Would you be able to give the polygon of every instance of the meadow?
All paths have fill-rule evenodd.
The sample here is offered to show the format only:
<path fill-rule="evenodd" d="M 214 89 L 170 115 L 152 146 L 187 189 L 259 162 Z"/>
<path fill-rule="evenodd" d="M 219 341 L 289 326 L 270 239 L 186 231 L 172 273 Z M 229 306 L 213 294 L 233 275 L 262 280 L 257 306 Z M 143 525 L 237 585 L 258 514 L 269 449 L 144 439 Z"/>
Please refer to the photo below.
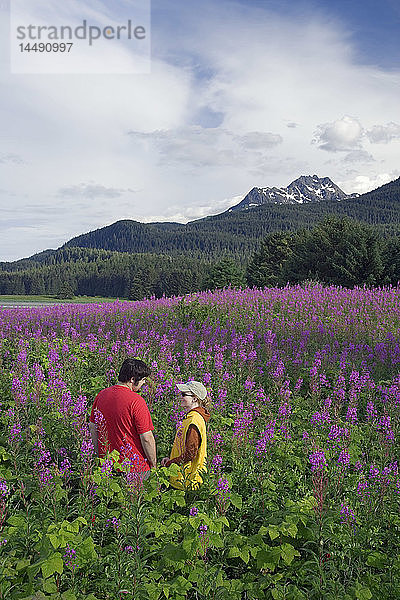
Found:
<path fill-rule="evenodd" d="M 0 310 L 0 600 L 157 600 L 250 599 L 299 600 L 392 600 L 400 597 L 400 477 L 398 472 L 400 391 L 400 288 L 348 289 L 310 284 L 279 289 L 222 290 L 169 299 Z M 178 467 L 157 468 L 142 488 L 130 475 L 117 475 L 112 458 L 95 459 L 88 429 L 88 415 L 96 393 L 115 382 L 120 363 L 128 356 L 141 358 L 152 366 L 152 379 L 142 391 L 152 413 L 159 458 L 168 454 L 181 414 L 175 384 L 192 378 L 204 382 L 212 398 L 213 410 L 208 433 L 208 471 L 200 490 L 183 492 L 169 487 L 168 474 Z"/>

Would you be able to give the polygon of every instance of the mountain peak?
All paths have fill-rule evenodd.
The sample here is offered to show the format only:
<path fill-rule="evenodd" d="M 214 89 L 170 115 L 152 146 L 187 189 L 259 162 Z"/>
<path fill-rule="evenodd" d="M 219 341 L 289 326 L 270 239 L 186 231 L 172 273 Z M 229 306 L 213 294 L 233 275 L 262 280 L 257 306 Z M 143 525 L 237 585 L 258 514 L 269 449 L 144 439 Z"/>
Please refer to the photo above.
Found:
<path fill-rule="evenodd" d="M 230 211 L 247 210 L 265 204 L 296 204 L 311 203 L 332 200 L 340 201 L 347 198 L 358 196 L 356 195 L 347 195 L 328 177 L 321 178 L 316 175 L 302 175 L 291 183 L 285 188 L 262 188 L 254 187 L 243 199 L 239 204 L 228 210 Z"/>

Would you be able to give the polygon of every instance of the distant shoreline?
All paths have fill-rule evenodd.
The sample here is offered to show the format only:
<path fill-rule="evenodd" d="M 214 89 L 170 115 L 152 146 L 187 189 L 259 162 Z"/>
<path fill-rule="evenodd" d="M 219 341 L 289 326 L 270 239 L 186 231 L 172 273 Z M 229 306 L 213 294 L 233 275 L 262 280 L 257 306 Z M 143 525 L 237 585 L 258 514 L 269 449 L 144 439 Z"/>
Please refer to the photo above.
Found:
<path fill-rule="evenodd" d="M 57 305 L 72 304 L 83 304 L 106 303 L 118 301 L 120 299 L 114 298 L 93 297 L 87 296 L 81 296 L 70 298 L 61 299 L 50 296 L 8 295 L 0 295 L 0 308 L 24 308 L 45 307 Z"/>

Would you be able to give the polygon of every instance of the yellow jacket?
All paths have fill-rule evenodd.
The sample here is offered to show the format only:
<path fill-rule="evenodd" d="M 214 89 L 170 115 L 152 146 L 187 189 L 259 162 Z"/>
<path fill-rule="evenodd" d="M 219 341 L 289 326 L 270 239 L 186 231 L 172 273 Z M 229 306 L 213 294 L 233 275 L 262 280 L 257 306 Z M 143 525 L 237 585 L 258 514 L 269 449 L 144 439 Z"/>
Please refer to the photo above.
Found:
<path fill-rule="evenodd" d="M 207 438 L 206 423 L 209 419 L 209 414 L 200 408 L 198 412 L 195 408 L 187 413 L 181 425 L 177 431 L 170 455 L 170 461 L 182 455 L 185 451 L 186 437 L 190 426 L 193 424 L 200 433 L 201 441 L 199 449 L 195 457 L 187 463 L 181 465 L 180 472 L 177 477 L 170 477 L 170 482 L 173 487 L 177 489 L 197 489 L 202 482 L 201 472 L 206 472 Z"/>

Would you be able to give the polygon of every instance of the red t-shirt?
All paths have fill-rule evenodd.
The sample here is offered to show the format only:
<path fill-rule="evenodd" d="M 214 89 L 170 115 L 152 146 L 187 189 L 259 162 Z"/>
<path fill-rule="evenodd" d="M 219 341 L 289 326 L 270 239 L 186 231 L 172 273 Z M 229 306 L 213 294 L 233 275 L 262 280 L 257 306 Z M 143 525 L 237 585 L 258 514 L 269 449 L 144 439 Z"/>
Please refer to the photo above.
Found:
<path fill-rule="evenodd" d="M 140 395 L 121 385 L 116 385 L 102 390 L 95 399 L 89 420 L 97 425 L 98 437 L 99 455 L 103 456 L 114 449 L 120 452 L 120 463 L 129 458 L 131 462 L 131 470 L 142 472 L 150 470 L 140 439 L 140 434 L 154 430 L 150 413 L 145 401 Z"/>

